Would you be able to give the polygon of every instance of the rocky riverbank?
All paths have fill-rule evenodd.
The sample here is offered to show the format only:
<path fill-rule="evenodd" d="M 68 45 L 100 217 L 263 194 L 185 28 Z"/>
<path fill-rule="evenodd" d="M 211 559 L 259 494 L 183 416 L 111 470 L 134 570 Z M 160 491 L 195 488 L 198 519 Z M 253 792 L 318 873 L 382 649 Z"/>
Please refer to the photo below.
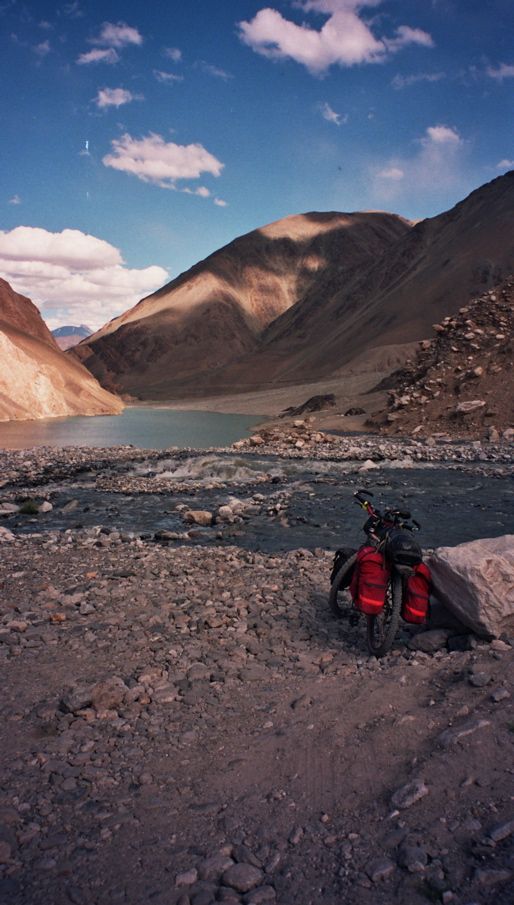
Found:
<path fill-rule="evenodd" d="M 155 902 L 164 905 L 357 903 L 415 905 L 432 901 L 508 905 L 513 892 L 512 725 L 513 647 L 509 636 L 487 644 L 448 626 L 421 633 L 404 627 L 391 654 L 380 662 L 366 657 L 363 628 L 334 622 L 326 605 L 332 557 L 321 526 L 309 525 L 312 546 L 258 548 L 265 531 L 295 538 L 296 519 L 317 488 L 353 491 L 355 482 L 372 479 L 386 493 L 396 492 L 414 468 L 388 466 L 420 451 L 426 474 L 443 447 L 339 438 L 297 445 L 294 438 L 210 454 L 225 464 L 236 454 L 251 474 L 234 483 L 235 472 L 205 471 L 206 451 L 48 450 L 3 453 L 1 503 L 17 507 L 30 500 L 51 509 L 2 515 L 0 655 L 3 673 L 0 833 L 0 898 L 17 905 Z M 494 486 L 497 510 L 513 495 L 508 445 L 446 447 L 455 482 L 483 487 L 483 502 Z M 129 506 L 134 526 L 148 499 L 161 504 L 163 494 L 182 525 L 180 538 L 155 538 L 155 531 L 127 530 L 120 514 Z M 80 526 L 97 493 L 104 502 L 102 481 L 110 482 L 110 508 L 95 524 Z M 186 521 L 184 499 L 190 511 L 208 511 L 215 517 L 209 526 Z M 64 499 L 77 501 L 64 528 L 53 523 Z M 254 482 L 256 450 L 275 454 L 256 470 L 266 478 Z M 241 507 L 219 516 L 228 494 L 240 501 Z M 303 473 L 286 474 L 299 457 Z"/>

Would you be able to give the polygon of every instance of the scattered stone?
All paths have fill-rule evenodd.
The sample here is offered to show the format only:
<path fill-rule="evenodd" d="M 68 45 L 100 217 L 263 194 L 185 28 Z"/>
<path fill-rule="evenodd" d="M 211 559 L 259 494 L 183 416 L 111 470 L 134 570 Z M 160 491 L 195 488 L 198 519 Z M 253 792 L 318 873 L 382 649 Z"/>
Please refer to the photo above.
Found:
<path fill-rule="evenodd" d="M 380 858 L 371 862 L 366 868 L 366 872 L 371 881 L 374 883 L 382 882 L 390 878 L 396 869 L 394 862 L 387 858 Z"/>
<path fill-rule="evenodd" d="M 113 676 L 104 682 L 97 683 L 91 690 L 91 703 L 97 711 L 105 711 L 117 709 L 123 702 L 129 690 L 121 678 L 117 676 Z"/>
<path fill-rule="evenodd" d="M 175 887 L 190 886 L 195 884 L 198 879 L 198 872 L 196 868 L 191 868 L 186 871 L 184 871 L 176 875 L 175 882 Z"/>
<path fill-rule="evenodd" d="M 492 678 L 489 674 L 479 671 L 474 671 L 469 675 L 468 680 L 469 684 L 475 687 L 480 688 L 484 687 L 490 683 Z"/>
<path fill-rule="evenodd" d="M 213 522 L 213 513 L 205 510 L 189 510 L 184 513 L 185 521 L 205 527 L 210 527 Z"/>
<path fill-rule="evenodd" d="M 487 838 L 495 844 L 502 841 L 510 836 L 514 833 L 514 818 L 506 822 L 497 824 L 490 828 L 487 834 Z"/>
<path fill-rule="evenodd" d="M 442 747 L 447 748 L 451 746 L 461 739 L 473 734 L 477 731 L 492 725 L 489 720 L 477 718 L 473 718 L 456 727 L 449 728 L 441 733 L 439 737 L 439 743 Z"/>
<path fill-rule="evenodd" d="M 242 893 L 246 893 L 261 884 L 264 878 L 262 870 L 250 864 L 240 863 L 233 865 L 226 870 L 222 876 L 222 880 L 225 885 L 233 888 Z"/>
<path fill-rule="evenodd" d="M 391 802 L 392 806 L 400 810 L 406 809 L 429 794 L 429 789 L 421 779 L 415 779 L 399 789 L 392 795 Z"/>
<path fill-rule="evenodd" d="M 513 876 L 513 871 L 509 869 L 492 869 L 482 868 L 476 870 L 474 878 L 475 882 L 481 887 L 492 887 L 509 881 Z"/>
<path fill-rule="evenodd" d="M 491 699 L 494 703 L 498 703 L 502 701 L 510 698 L 510 692 L 504 686 L 494 690 L 491 694 Z"/>

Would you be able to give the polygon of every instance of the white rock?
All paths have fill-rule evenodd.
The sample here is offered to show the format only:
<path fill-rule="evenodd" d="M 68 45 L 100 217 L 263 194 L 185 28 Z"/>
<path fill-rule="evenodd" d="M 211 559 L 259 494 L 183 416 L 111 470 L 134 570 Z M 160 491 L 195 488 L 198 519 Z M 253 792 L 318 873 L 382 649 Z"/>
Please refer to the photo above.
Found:
<path fill-rule="evenodd" d="M 427 562 L 431 570 L 435 594 L 460 620 L 477 634 L 484 637 L 498 636 L 514 622 L 514 534 L 500 537 L 483 539 L 450 547 L 437 548 Z"/>
<path fill-rule="evenodd" d="M 358 472 L 361 473 L 371 470 L 376 469 L 379 467 L 376 463 L 371 460 L 367 459 L 369 460 L 364 461 L 360 467 L 359 466 Z"/>

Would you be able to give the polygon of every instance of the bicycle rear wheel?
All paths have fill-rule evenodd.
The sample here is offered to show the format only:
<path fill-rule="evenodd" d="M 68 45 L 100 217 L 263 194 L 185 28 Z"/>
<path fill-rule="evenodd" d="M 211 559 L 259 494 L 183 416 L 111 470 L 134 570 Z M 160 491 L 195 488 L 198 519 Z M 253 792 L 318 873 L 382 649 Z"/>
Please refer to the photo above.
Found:
<path fill-rule="evenodd" d="M 385 603 L 380 615 L 367 616 L 367 643 L 369 652 L 377 658 L 384 656 L 391 648 L 399 626 L 402 597 L 402 577 L 393 571 L 387 587 Z"/>
<path fill-rule="evenodd" d="M 343 618 L 350 615 L 354 611 L 353 604 L 349 590 L 348 585 L 349 574 L 352 570 L 357 558 L 357 554 L 355 553 L 347 559 L 337 573 L 331 585 L 328 601 L 330 609 L 336 618 Z"/>

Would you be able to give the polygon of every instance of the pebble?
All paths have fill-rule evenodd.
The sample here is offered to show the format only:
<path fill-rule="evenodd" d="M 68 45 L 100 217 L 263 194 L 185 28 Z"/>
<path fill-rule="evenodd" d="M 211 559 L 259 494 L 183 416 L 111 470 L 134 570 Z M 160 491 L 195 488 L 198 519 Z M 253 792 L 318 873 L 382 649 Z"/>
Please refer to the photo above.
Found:
<path fill-rule="evenodd" d="M 480 672 L 472 672 L 468 678 L 468 683 L 474 687 L 480 688 L 484 687 L 490 683 L 492 679 L 491 675 L 487 673 L 478 671 Z"/>
<path fill-rule="evenodd" d="M 366 868 L 366 872 L 371 881 L 374 883 L 382 882 L 390 878 L 396 869 L 394 862 L 387 858 L 380 858 L 371 862 Z"/>
<path fill-rule="evenodd" d="M 421 779 L 415 779 L 397 790 L 391 797 L 391 803 L 393 807 L 402 810 L 408 808 L 429 794 L 429 789 Z"/>
<path fill-rule="evenodd" d="M 472 718 L 459 726 L 447 729 L 440 734 L 439 739 L 439 744 L 443 747 L 447 748 L 451 746 L 461 739 L 473 734 L 478 731 L 491 725 L 490 720 L 476 718 Z"/>
<path fill-rule="evenodd" d="M 262 884 L 264 877 L 263 871 L 251 864 L 239 863 L 231 866 L 223 873 L 222 880 L 225 885 L 235 889 L 239 892 L 245 893 Z"/>

